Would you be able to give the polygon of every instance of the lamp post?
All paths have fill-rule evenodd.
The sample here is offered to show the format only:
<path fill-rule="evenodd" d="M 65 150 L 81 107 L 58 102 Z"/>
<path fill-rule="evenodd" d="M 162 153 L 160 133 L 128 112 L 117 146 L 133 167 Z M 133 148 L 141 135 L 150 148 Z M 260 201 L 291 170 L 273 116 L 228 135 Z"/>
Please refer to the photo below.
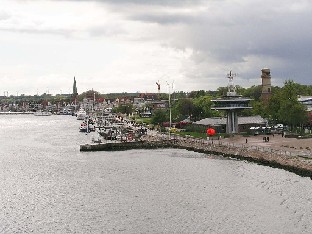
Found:
<path fill-rule="evenodd" d="M 168 87 L 169 93 L 168 92 L 169 96 L 169 97 L 168 101 L 169 99 L 168 105 L 169 103 L 169 141 L 171 138 L 171 130 L 172 120 L 171 105 L 171 88 L 173 88 L 173 81 L 170 87 L 170 84 L 167 82 L 166 81 Z"/>

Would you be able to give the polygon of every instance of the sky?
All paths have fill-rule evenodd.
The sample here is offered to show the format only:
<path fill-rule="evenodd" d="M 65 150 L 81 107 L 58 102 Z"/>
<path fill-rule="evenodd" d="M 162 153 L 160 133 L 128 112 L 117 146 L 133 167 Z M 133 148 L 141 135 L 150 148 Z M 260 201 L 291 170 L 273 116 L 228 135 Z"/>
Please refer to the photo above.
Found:
<path fill-rule="evenodd" d="M 261 68 L 271 68 L 272 85 L 281 87 L 286 80 L 292 80 L 303 85 L 311 85 L 312 63 L 312 0 L 141 0 L 0 0 L 0 96 L 5 93 L 10 95 L 59 94 L 72 93 L 74 76 L 77 82 L 78 94 L 92 89 L 102 93 L 133 92 L 157 92 L 156 82 L 160 82 L 161 92 L 204 90 L 214 90 L 228 85 L 227 74 L 231 71 L 236 74 L 233 82 L 245 88 L 261 84 Z"/>

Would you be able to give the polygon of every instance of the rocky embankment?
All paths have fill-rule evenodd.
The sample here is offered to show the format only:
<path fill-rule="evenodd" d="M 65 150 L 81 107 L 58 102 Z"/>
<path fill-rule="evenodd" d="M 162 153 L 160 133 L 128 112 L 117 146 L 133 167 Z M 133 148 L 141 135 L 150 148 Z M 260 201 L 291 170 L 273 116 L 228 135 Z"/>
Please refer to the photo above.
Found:
<path fill-rule="evenodd" d="M 80 145 L 80 151 L 116 151 L 134 149 L 144 149 L 167 148 L 179 148 L 197 152 L 216 155 L 220 155 L 224 157 L 236 158 L 253 162 L 260 164 L 283 169 L 293 172 L 299 175 L 309 177 L 312 179 L 312 158 L 306 158 L 292 154 L 290 155 L 284 154 L 279 151 L 272 149 L 266 149 L 266 151 L 261 150 L 262 148 L 243 146 L 245 145 L 225 144 L 220 141 L 210 141 L 188 137 L 176 137 L 173 139 L 169 140 L 167 136 L 156 134 L 154 135 L 143 135 L 139 141 L 129 142 L 124 142 L 84 145 Z"/>
<path fill-rule="evenodd" d="M 273 167 L 281 168 L 295 173 L 302 176 L 309 176 L 312 180 L 312 159 L 299 157 L 294 155 L 290 156 L 282 154 L 278 151 L 274 150 L 264 152 L 260 150 L 254 148 L 244 147 L 239 147 L 232 145 L 224 145 L 217 142 L 207 141 L 198 139 L 190 138 L 184 138 L 180 137 L 170 141 L 171 147 L 187 149 L 192 151 L 225 156 L 223 157 L 228 157 L 246 160 Z M 156 135 L 146 135 L 141 139 L 146 142 L 158 142 L 163 141 L 161 137 Z"/>

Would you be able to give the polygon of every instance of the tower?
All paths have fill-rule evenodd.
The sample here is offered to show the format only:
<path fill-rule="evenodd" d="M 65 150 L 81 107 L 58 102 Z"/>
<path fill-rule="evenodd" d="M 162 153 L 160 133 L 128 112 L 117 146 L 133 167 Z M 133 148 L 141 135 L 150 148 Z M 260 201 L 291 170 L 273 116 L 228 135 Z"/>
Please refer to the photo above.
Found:
<path fill-rule="evenodd" d="M 213 100 L 211 100 L 214 104 L 215 105 L 211 108 L 214 110 L 222 110 L 226 112 L 227 116 L 226 133 L 232 134 L 233 133 L 238 133 L 238 113 L 240 110 L 249 109 L 253 108 L 249 106 L 250 98 L 245 98 L 240 95 L 237 94 L 235 86 L 233 82 L 233 79 L 235 75 L 230 71 L 227 78 L 229 79 L 227 95 L 217 99 Z"/>
<path fill-rule="evenodd" d="M 262 87 L 261 98 L 262 100 L 267 102 L 269 99 L 271 95 L 271 78 L 270 69 L 268 68 L 264 68 L 260 71 L 262 72 L 261 76 L 262 82 Z"/>
<path fill-rule="evenodd" d="M 78 95 L 77 91 L 76 80 L 74 76 L 73 90 L 73 97 L 76 97 Z"/>
<path fill-rule="evenodd" d="M 76 106 L 78 93 L 77 91 L 76 80 L 74 76 L 73 90 L 73 94 L 72 94 L 74 103 Z"/>

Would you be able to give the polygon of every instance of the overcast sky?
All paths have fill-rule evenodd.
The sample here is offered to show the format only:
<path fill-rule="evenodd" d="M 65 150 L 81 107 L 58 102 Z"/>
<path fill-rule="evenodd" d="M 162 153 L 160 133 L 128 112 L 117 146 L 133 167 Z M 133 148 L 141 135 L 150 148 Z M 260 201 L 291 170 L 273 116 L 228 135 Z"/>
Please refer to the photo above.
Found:
<path fill-rule="evenodd" d="M 161 92 L 169 92 L 166 83 L 173 84 L 175 91 L 214 90 L 227 84 L 226 74 L 231 70 L 238 75 L 233 82 L 244 87 L 261 84 L 261 69 L 266 67 L 271 69 L 272 85 L 282 86 L 285 80 L 293 79 L 296 83 L 311 85 L 312 63 L 312 0 L 148 0 L 0 0 L 0 96 L 6 91 L 11 95 L 45 93 L 71 93 L 74 76 L 77 81 L 78 93 L 93 89 L 102 93 L 121 92 L 157 92 L 157 80 L 161 85 Z"/>

